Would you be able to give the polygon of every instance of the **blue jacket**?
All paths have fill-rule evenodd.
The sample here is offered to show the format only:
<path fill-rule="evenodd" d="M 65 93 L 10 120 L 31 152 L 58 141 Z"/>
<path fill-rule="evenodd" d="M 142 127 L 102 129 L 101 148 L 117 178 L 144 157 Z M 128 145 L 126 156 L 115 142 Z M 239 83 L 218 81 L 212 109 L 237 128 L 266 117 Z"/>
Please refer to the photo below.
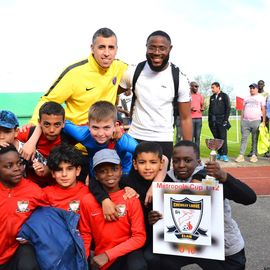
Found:
<path fill-rule="evenodd" d="M 74 124 L 70 121 L 66 119 L 65 125 L 63 130 L 65 134 L 72 137 L 73 139 L 82 144 L 86 147 L 90 160 L 90 175 L 94 176 L 93 168 L 92 159 L 95 153 L 105 148 L 108 148 L 108 143 L 98 144 L 92 136 L 89 130 L 88 126 L 78 126 Z M 119 156 L 121 160 L 123 174 L 128 174 L 131 169 L 132 165 L 132 160 L 133 154 L 138 143 L 135 139 L 125 132 L 121 137 L 116 143 L 114 148 Z"/>
<path fill-rule="evenodd" d="M 36 254 L 41 270 L 84 270 L 88 269 L 84 247 L 83 241 L 77 229 L 77 224 L 79 219 L 79 215 L 71 212 L 56 208 L 48 207 L 40 207 L 34 212 L 21 228 L 18 237 L 21 237 L 29 241 L 35 247 Z"/>

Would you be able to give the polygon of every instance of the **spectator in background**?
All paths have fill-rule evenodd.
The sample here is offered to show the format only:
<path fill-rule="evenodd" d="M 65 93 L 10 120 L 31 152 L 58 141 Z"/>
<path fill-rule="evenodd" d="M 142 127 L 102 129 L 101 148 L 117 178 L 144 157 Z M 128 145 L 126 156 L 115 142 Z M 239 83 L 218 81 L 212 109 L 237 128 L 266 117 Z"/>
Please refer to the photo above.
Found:
<path fill-rule="evenodd" d="M 247 143 L 248 137 L 251 132 L 252 136 L 252 146 L 251 153 L 250 162 L 258 162 L 257 155 L 257 143 L 258 129 L 261 122 L 262 117 L 262 123 L 266 124 L 265 123 L 265 98 L 258 93 L 258 85 L 254 83 L 249 85 L 250 91 L 250 95 L 244 99 L 244 105 L 243 110 L 241 116 L 241 131 L 242 137 L 241 141 L 240 154 L 235 161 L 238 162 L 244 162 L 244 154 L 246 150 Z"/>
<path fill-rule="evenodd" d="M 225 93 L 221 91 L 219 82 L 212 82 L 211 89 L 213 94 L 210 98 L 210 102 L 209 106 L 208 117 L 209 127 L 212 133 L 214 138 L 216 138 L 224 140 L 222 147 L 218 151 L 217 159 L 227 162 L 229 161 L 227 154 L 228 153 L 227 142 L 227 131 L 230 127 L 229 119 L 231 107 L 230 102 L 229 96 Z"/>
<path fill-rule="evenodd" d="M 195 82 L 194 81 L 190 83 L 191 99 L 191 112 L 193 131 L 193 140 L 197 145 L 200 150 L 200 138 L 202 126 L 202 113 L 205 109 L 204 102 L 204 97 L 199 93 L 198 92 L 199 85 Z"/>

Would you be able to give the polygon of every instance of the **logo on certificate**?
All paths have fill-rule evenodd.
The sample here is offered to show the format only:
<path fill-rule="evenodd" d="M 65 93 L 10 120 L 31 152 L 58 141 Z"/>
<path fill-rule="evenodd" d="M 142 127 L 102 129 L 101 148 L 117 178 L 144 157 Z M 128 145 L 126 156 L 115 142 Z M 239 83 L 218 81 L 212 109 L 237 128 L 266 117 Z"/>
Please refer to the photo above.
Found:
<path fill-rule="evenodd" d="M 210 217 L 209 213 L 204 213 L 205 209 L 205 204 L 209 205 L 208 196 L 201 197 L 203 196 L 189 195 L 187 198 L 187 195 L 179 195 L 165 194 L 165 204 L 170 208 L 166 215 L 169 218 L 166 218 L 167 222 L 165 230 L 165 240 L 174 242 L 196 244 L 201 243 L 199 244 L 210 245 L 211 243 L 211 235 L 209 238 Z"/>

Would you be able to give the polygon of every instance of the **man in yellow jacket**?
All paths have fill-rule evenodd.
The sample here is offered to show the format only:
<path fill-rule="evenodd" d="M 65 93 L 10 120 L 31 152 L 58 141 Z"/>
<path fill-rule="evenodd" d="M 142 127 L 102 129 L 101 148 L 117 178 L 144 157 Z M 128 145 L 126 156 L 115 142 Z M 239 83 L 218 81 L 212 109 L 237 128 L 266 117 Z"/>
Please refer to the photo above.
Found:
<path fill-rule="evenodd" d="M 53 101 L 61 104 L 65 102 L 66 119 L 70 120 L 76 124 L 87 124 L 87 119 L 88 111 L 91 105 L 97 101 L 101 100 L 108 101 L 114 104 L 116 103 L 118 85 L 123 74 L 123 73 L 127 68 L 127 64 L 115 58 L 117 51 L 117 38 L 115 34 L 111 29 L 106 28 L 98 29 L 93 36 L 90 56 L 86 59 L 68 66 L 60 75 L 47 92 L 47 93 L 42 96 L 35 109 L 31 120 L 29 121 L 33 124 L 37 124 L 38 114 L 39 109 L 42 104 L 48 101 Z"/>

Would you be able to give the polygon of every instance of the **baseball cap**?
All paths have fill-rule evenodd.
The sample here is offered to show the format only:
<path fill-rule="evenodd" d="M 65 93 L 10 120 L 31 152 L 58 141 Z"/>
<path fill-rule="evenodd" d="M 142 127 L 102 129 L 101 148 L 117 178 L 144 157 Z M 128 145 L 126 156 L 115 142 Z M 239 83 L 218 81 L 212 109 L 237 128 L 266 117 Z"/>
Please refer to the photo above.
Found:
<path fill-rule="evenodd" d="M 258 85 L 255 83 L 253 83 L 248 86 L 251 87 L 258 88 Z"/>
<path fill-rule="evenodd" d="M 95 153 L 95 154 L 93 157 L 93 168 L 94 168 L 98 165 L 102 163 L 107 163 L 120 164 L 121 162 L 121 161 L 116 151 L 111 149 L 103 149 L 99 151 Z"/>
<path fill-rule="evenodd" d="M 0 125 L 1 127 L 10 128 L 15 128 L 19 126 L 19 123 L 17 118 L 13 112 L 5 110 L 0 110 Z"/>

